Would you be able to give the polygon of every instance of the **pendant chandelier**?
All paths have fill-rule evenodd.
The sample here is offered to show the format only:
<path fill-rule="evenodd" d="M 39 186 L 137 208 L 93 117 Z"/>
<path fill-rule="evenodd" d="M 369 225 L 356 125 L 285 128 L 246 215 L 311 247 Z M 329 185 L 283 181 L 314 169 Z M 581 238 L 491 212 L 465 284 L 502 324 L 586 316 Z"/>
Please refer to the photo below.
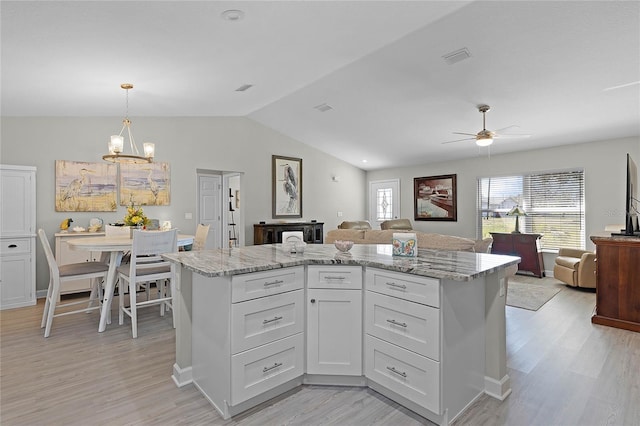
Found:
<path fill-rule="evenodd" d="M 118 163 L 139 164 L 153 162 L 155 147 L 153 143 L 143 143 L 144 156 L 141 156 L 134 139 L 131 130 L 131 122 L 128 117 L 129 101 L 128 91 L 133 88 L 133 85 L 128 83 L 122 83 L 121 88 L 126 90 L 126 114 L 123 123 L 123 127 L 118 135 L 112 135 L 108 146 L 109 154 L 103 155 L 103 160 Z M 131 154 L 124 154 L 124 138 L 123 134 L 126 128 L 127 131 Z"/>

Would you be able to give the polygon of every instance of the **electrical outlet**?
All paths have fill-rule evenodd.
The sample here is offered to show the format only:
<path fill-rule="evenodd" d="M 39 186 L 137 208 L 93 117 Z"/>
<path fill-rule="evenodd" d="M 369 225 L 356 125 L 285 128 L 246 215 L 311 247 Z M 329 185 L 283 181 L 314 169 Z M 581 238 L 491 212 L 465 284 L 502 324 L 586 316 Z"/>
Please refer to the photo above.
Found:
<path fill-rule="evenodd" d="M 192 213 L 188 212 L 186 213 L 185 214 L 185 219 L 190 220 L 192 219 Z"/>
<path fill-rule="evenodd" d="M 343 212 L 342 211 L 338 211 L 337 213 L 337 217 L 341 217 L 343 216 Z"/>

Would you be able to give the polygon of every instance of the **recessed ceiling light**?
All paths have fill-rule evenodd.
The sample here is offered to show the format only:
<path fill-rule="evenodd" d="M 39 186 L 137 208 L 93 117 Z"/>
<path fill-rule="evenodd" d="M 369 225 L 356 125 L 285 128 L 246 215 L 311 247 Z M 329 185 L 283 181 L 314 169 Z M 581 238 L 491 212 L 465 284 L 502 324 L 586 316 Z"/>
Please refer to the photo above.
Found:
<path fill-rule="evenodd" d="M 222 12 L 221 16 L 224 20 L 233 21 L 238 21 L 244 18 L 244 12 L 240 10 L 224 10 L 226 11 Z"/>
<path fill-rule="evenodd" d="M 369 161 L 365 159 L 362 160 L 363 163 L 367 163 Z"/>

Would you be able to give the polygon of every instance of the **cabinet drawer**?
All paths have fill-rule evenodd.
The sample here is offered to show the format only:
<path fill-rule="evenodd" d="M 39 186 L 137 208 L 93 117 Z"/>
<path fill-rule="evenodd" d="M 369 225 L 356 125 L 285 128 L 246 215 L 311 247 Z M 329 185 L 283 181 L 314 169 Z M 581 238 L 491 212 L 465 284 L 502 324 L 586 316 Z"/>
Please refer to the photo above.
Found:
<path fill-rule="evenodd" d="M 289 268 L 232 276 L 232 302 L 234 303 L 286 292 L 293 290 L 302 289 L 304 286 L 304 266 Z"/>
<path fill-rule="evenodd" d="M 304 293 L 302 289 L 295 291 L 233 304 L 231 308 L 232 321 L 231 334 L 231 344 L 232 354 L 244 351 L 303 331 L 303 313 Z"/>
<path fill-rule="evenodd" d="M 30 253 L 31 249 L 31 238 L 13 238 L 11 239 L 2 239 L 0 249 L 0 255 L 4 256 L 9 255 Z"/>
<path fill-rule="evenodd" d="M 351 289 L 362 289 L 362 267 L 358 266 L 312 265 L 308 267 L 308 279 L 307 288 L 328 288 Z"/>
<path fill-rule="evenodd" d="M 303 375 L 304 349 L 304 343 L 303 332 L 250 350 L 233 356 L 231 362 L 231 405 L 236 405 L 297 377 Z"/>
<path fill-rule="evenodd" d="M 366 334 L 366 377 L 439 415 L 441 414 L 440 401 L 440 366 L 437 362 Z"/>
<path fill-rule="evenodd" d="M 366 300 L 365 319 L 365 329 L 367 333 L 389 342 L 423 355 L 436 361 L 440 361 L 440 309 L 373 292 L 367 291 L 365 296 Z"/>
<path fill-rule="evenodd" d="M 439 280 L 430 278 L 407 274 L 403 274 L 372 268 L 367 268 L 366 275 L 366 289 L 376 292 L 439 308 L 440 306 L 440 285 Z"/>

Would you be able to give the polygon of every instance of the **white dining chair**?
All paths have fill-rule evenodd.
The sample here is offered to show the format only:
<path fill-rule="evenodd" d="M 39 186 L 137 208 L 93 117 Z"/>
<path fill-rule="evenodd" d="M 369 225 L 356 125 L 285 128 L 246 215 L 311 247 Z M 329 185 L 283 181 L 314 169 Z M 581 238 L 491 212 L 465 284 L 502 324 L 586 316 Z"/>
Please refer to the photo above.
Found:
<path fill-rule="evenodd" d="M 163 259 L 160 255 L 177 251 L 177 231 L 174 229 L 166 231 L 134 231 L 129 264 L 120 266 L 118 270 L 118 277 L 123 286 L 127 281 L 129 292 L 129 307 L 124 305 L 124 291 L 120 291 L 119 304 L 119 325 L 124 324 L 124 314 L 128 315 L 131 319 L 133 338 L 137 338 L 137 309 L 153 305 L 160 305 L 160 315 L 163 316 L 167 308 L 171 310 L 173 323 L 175 328 L 175 312 L 173 308 L 172 299 L 175 292 L 175 266 Z M 141 283 L 147 283 L 148 287 L 150 282 L 155 282 L 159 289 L 157 298 L 138 301 L 136 288 Z M 166 282 L 169 281 L 170 293 L 165 290 Z"/>
<path fill-rule="evenodd" d="M 193 250 L 196 251 L 204 250 L 206 247 L 206 243 L 210 226 L 211 225 L 198 224 L 195 235 L 194 239 Z"/>
<path fill-rule="evenodd" d="M 40 240 L 48 263 L 50 277 L 41 324 L 41 328 L 45 327 L 44 337 L 49 337 L 54 317 L 95 310 L 100 310 L 103 295 L 102 288 L 103 283 L 106 279 L 107 273 L 109 268 L 106 263 L 94 261 L 90 262 L 84 262 L 61 265 L 57 264 L 46 234 L 43 229 L 38 229 L 38 235 Z M 92 288 L 89 299 L 63 303 L 59 302 L 61 287 L 64 283 L 82 279 L 92 279 Z M 84 308 L 72 310 L 65 310 L 56 314 L 55 310 L 81 304 L 86 304 Z"/>

